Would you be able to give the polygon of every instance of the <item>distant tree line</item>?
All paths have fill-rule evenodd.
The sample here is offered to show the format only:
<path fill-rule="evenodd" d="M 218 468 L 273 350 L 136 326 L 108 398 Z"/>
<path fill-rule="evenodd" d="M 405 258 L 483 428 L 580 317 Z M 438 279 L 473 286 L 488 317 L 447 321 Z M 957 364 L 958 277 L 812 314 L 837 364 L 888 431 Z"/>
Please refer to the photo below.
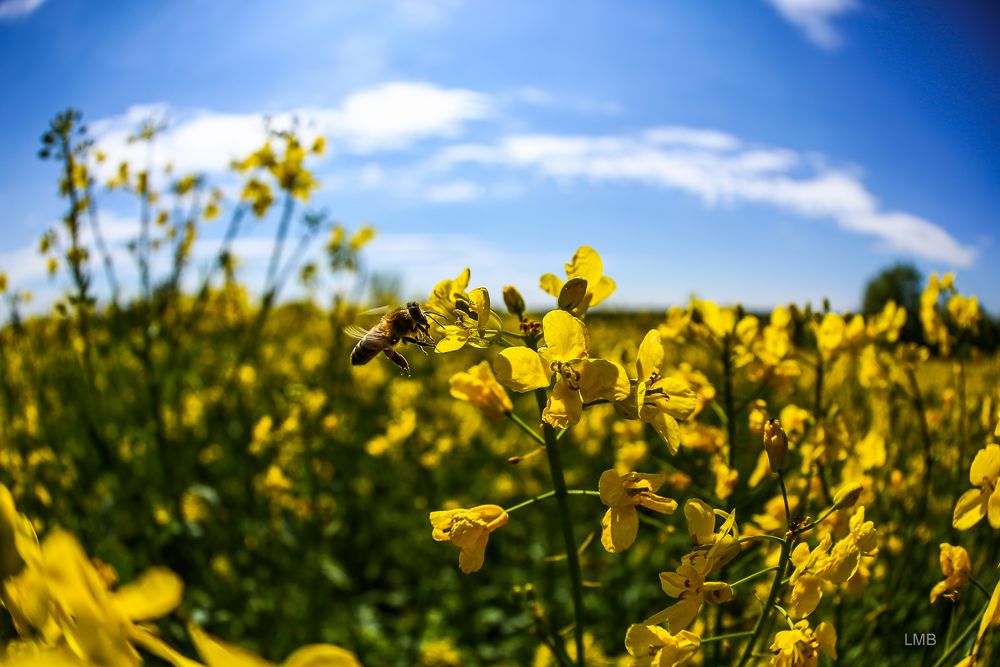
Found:
<path fill-rule="evenodd" d="M 867 282 L 864 292 L 862 310 L 863 314 L 868 315 L 880 312 L 886 303 L 891 300 L 905 307 L 909 315 L 905 326 L 901 332 L 901 340 L 927 345 L 920 322 L 920 298 L 926 280 L 914 265 L 907 263 L 898 263 L 881 271 Z M 967 344 L 989 352 L 996 351 L 1000 345 L 1000 318 L 993 317 L 980 306 L 982 317 L 978 327 L 978 331 L 959 340 L 959 344 Z"/>

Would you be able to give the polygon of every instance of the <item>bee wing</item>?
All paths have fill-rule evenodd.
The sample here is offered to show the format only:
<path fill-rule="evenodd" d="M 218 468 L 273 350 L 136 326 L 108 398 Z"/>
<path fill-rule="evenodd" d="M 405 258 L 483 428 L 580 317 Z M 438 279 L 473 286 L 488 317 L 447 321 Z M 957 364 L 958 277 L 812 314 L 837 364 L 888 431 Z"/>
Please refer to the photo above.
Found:
<path fill-rule="evenodd" d="M 393 307 L 388 305 L 378 307 L 374 308 L 358 313 L 358 317 L 376 316 L 380 316 L 384 315 L 394 309 Z"/>
<path fill-rule="evenodd" d="M 363 339 L 368 332 L 368 330 L 359 326 L 354 325 L 350 325 L 343 328 L 344 333 L 349 336 L 356 339 Z"/>

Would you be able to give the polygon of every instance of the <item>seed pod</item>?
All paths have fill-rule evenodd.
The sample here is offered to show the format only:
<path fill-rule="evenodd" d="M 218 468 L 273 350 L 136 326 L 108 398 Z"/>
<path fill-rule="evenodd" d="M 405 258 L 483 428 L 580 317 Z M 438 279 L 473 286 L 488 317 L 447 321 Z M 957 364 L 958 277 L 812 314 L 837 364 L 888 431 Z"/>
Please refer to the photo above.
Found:
<path fill-rule="evenodd" d="M 834 509 L 847 509 L 853 507 L 858 501 L 863 489 L 861 485 L 857 483 L 847 483 L 836 494 L 834 500 Z"/>

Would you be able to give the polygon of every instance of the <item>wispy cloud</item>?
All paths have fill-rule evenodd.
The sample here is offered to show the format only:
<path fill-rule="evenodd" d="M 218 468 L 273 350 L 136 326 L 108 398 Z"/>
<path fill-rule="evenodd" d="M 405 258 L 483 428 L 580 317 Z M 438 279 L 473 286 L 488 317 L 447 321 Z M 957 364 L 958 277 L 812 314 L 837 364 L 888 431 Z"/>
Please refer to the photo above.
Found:
<path fill-rule="evenodd" d="M 821 48 L 831 50 L 840 45 L 841 37 L 834 25 L 834 19 L 845 13 L 857 8 L 858 4 L 856 0 L 767 0 L 781 15 L 784 19 L 799 28 L 808 39 Z"/>
<path fill-rule="evenodd" d="M 910 212 L 886 209 L 865 186 L 857 170 L 829 166 L 820 158 L 780 147 L 755 145 L 722 130 L 683 126 L 661 126 L 626 135 L 511 134 L 490 143 L 461 142 L 472 122 L 490 119 L 501 125 L 498 108 L 505 104 L 500 96 L 459 88 L 444 88 L 424 83 L 393 82 L 351 93 L 338 106 L 301 108 L 273 115 L 270 122 L 280 127 L 297 121 L 305 137 L 324 135 L 335 145 L 335 153 L 367 157 L 370 162 L 348 174 L 323 175 L 326 186 L 383 192 L 400 199 L 437 204 L 470 202 L 488 197 L 509 197 L 524 191 L 514 179 L 532 171 L 555 179 L 591 182 L 628 182 L 688 192 L 708 205 L 764 204 L 801 218 L 831 221 L 844 230 L 873 237 L 889 250 L 962 267 L 973 265 L 977 250 L 960 242 L 940 225 Z M 176 112 L 164 106 L 146 106 L 91 124 L 100 141 L 116 159 L 144 160 L 143 147 L 128 143 L 127 136 L 147 116 L 180 116 L 155 146 L 161 161 L 172 160 L 178 172 L 222 172 L 232 159 L 247 154 L 264 140 L 264 115 L 206 112 Z M 388 151 L 411 158 L 419 141 L 435 138 L 433 158 L 389 167 L 377 160 Z M 499 179 L 482 167 L 505 168 L 509 174 Z"/>
<path fill-rule="evenodd" d="M 269 120 L 275 128 L 289 127 L 295 122 L 307 138 L 322 135 L 330 139 L 338 152 L 366 154 L 407 148 L 417 141 L 432 137 L 456 138 L 461 135 L 468 122 L 488 117 L 492 112 L 489 96 L 466 89 L 443 88 L 423 83 L 391 82 L 348 95 L 339 106 L 296 108 L 268 116 L 260 113 L 238 114 L 174 109 L 162 104 L 133 106 L 123 114 L 91 122 L 90 127 L 101 148 L 118 160 L 127 160 L 144 164 L 146 158 L 145 147 L 127 140 L 142 122 L 151 119 L 166 121 L 169 128 L 156 140 L 154 160 L 160 163 L 171 161 L 177 171 L 210 173 L 225 171 L 231 160 L 247 155 L 265 140 L 265 122 Z"/>
<path fill-rule="evenodd" d="M 10 20 L 29 15 L 40 7 L 46 0 L 0 0 L 0 21 Z"/>
<path fill-rule="evenodd" d="M 804 218 L 830 220 L 845 230 L 875 237 L 890 249 L 958 266 L 969 266 L 975 261 L 976 250 L 959 242 L 939 225 L 913 214 L 884 209 L 853 172 L 829 167 L 789 149 L 751 146 L 730 135 L 710 130 L 669 127 L 654 128 L 638 136 L 567 136 L 544 134 L 509 136 L 494 144 L 461 144 L 444 149 L 432 162 L 445 173 L 467 162 L 519 169 L 532 169 L 552 178 L 596 182 L 629 182 L 684 191 L 700 198 L 708 205 L 751 203 L 769 205 Z"/>

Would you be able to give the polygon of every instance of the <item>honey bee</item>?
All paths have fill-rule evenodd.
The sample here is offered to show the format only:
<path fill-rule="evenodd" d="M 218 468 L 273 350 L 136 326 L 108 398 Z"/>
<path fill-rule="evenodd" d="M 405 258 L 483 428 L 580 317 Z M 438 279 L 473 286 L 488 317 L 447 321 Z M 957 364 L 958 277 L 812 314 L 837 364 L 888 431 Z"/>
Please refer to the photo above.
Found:
<path fill-rule="evenodd" d="M 428 311 L 424 311 L 418 303 L 410 302 L 406 306 L 393 309 L 383 315 L 380 321 L 368 330 L 354 326 L 346 328 L 345 333 L 359 340 L 351 352 L 351 365 L 365 365 L 373 359 L 381 352 L 407 376 L 411 375 L 409 365 L 405 357 L 393 348 L 400 342 L 415 344 L 422 349 L 435 346 L 430 336 L 427 315 L 435 315 Z"/>

